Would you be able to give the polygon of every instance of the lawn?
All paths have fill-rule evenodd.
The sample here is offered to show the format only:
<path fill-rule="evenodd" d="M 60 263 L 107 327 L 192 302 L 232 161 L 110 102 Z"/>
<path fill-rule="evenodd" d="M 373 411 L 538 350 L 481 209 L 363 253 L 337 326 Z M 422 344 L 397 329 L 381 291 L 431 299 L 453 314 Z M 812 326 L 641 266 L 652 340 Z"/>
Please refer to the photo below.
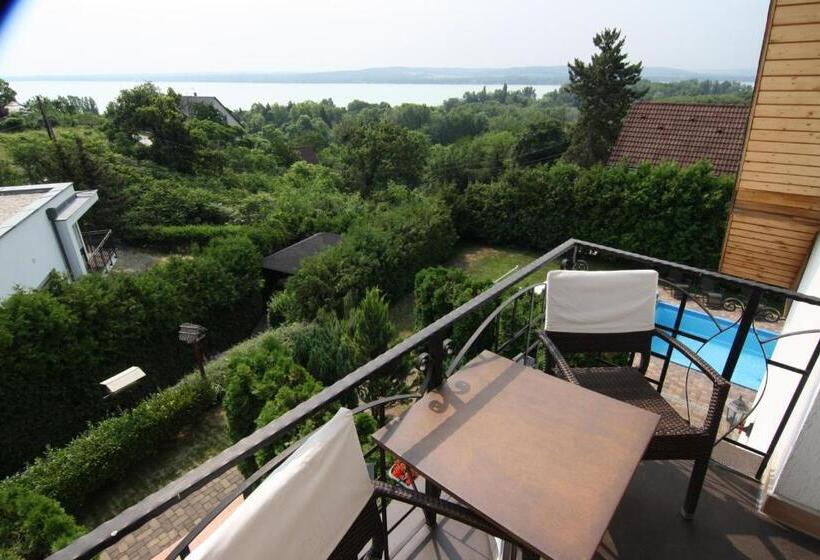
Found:
<path fill-rule="evenodd" d="M 473 244 L 460 246 L 457 250 L 456 254 L 445 266 L 463 269 L 469 275 L 481 280 L 494 282 L 526 265 L 539 256 L 539 252 L 509 248 L 500 248 Z M 413 312 L 413 293 L 403 297 L 391 306 L 391 319 L 397 327 L 401 338 L 405 338 L 415 332 Z M 523 286 L 545 279 L 546 270 L 542 269 L 519 283 L 518 285 Z"/>

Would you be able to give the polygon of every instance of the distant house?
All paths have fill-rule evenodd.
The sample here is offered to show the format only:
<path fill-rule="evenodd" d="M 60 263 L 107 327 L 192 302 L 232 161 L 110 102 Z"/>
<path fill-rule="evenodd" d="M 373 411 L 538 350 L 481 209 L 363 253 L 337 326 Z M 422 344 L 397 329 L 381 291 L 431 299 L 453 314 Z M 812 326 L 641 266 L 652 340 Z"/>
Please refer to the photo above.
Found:
<path fill-rule="evenodd" d="M 26 107 L 15 100 L 13 100 L 7 104 L 3 108 L 4 114 L 11 115 L 19 113 L 26 112 Z"/>
<path fill-rule="evenodd" d="M 194 113 L 193 107 L 197 105 L 206 105 L 212 107 L 224 117 L 226 124 L 238 127 L 242 126 L 240 122 L 230 110 L 226 107 L 214 96 L 199 96 L 195 94 L 192 96 L 181 96 L 180 103 L 180 109 L 186 116 L 191 117 Z"/>
<path fill-rule="evenodd" d="M 296 148 L 296 152 L 299 158 L 304 161 L 308 163 L 315 164 L 320 164 L 319 159 L 317 155 L 313 146 L 301 146 Z"/>
<path fill-rule="evenodd" d="M 715 174 L 736 174 L 741 160 L 747 122 L 750 110 L 748 106 L 720 104 L 639 102 L 632 105 L 624 121 L 621 131 L 609 158 L 610 166 L 626 160 L 631 166 L 646 162 L 655 164 L 671 160 L 685 166 L 704 159 L 711 161 Z"/>
<path fill-rule="evenodd" d="M 40 287 L 52 270 L 67 274 L 72 279 L 79 278 L 90 270 L 105 270 L 111 267 L 116 257 L 105 245 L 110 232 L 82 232 L 78 221 L 98 200 L 97 190 L 75 191 L 71 183 L 50 184 L 10 187 L 0 187 L 0 299 L 10 295 L 16 287 L 28 289 Z"/>

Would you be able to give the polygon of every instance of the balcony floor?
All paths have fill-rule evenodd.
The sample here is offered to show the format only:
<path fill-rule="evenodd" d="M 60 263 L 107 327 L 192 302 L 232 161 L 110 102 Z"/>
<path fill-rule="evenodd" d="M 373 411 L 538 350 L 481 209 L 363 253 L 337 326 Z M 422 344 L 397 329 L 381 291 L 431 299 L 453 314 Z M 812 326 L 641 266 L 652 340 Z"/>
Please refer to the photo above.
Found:
<path fill-rule="evenodd" d="M 678 512 L 683 500 L 691 463 L 687 461 L 642 462 L 599 548 L 596 559 L 723 559 L 742 558 L 783 560 L 820 558 L 820 542 L 781 525 L 755 511 L 758 484 L 714 465 L 710 469 L 695 520 L 691 522 L 683 521 Z M 422 513 L 416 509 L 390 536 L 393 560 L 491 559 L 488 536 L 452 521 L 442 520 L 433 535 L 424 523 Z M 406 510 L 404 504 L 392 504 L 388 510 L 393 520 Z"/>

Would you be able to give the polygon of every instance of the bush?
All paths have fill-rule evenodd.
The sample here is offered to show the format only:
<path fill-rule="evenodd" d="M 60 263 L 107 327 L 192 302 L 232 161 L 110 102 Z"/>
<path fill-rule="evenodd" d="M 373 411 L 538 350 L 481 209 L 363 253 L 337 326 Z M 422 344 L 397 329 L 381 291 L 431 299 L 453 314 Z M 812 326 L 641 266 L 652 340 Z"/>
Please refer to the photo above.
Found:
<path fill-rule="evenodd" d="M 210 241 L 214 239 L 237 236 L 247 236 L 262 254 L 268 254 L 285 246 L 290 240 L 283 227 L 272 225 L 258 226 L 227 224 L 221 225 L 197 224 L 195 225 L 142 225 L 129 227 L 121 233 L 122 238 L 129 243 L 134 245 L 167 252 L 190 252 L 192 246 L 207 246 Z"/>
<path fill-rule="evenodd" d="M 154 394 L 132 409 L 97 423 L 63 447 L 49 449 L 43 457 L 38 457 L 26 470 L 1 484 L 20 484 L 27 488 L 57 500 L 70 511 L 78 513 L 91 495 L 111 482 L 119 479 L 135 464 L 146 460 L 175 438 L 182 429 L 200 417 L 203 412 L 216 404 L 215 393 L 210 383 L 195 374 L 176 385 Z"/>
<path fill-rule="evenodd" d="M 65 546 L 82 534 L 82 529 L 63 509 L 56 501 L 15 484 L 5 484 L 0 487 L 0 560 L 39 560 Z"/>
<path fill-rule="evenodd" d="M 444 261 L 450 254 L 457 238 L 449 210 L 439 198 L 393 187 L 388 193 L 388 198 L 373 211 L 358 220 L 343 237 L 339 244 L 303 261 L 300 270 L 286 282 L 286 290 L 292 294 L 288 307 L 292 314 L 287 320 L 312 320 L 320 309 L 325 308 L 340 314 L 344 313 L 345 301 L 358 301 L 369 287 L 379 287 L 388 299 L 394 300 L 411 289 L 413 276 L 420 268 Z"/>
<path fill-rule="evenodd" d="M 99 382 L 128 367 L 138 364 L 149 376 L 142 385 L 117 398 L 122 405 L 134 404 L 150 391 L 172 384 L 193 367 L 192 353 L 177 340 L 178 325 L 189 320 L 209 328 L 207 343 L 211 350 L 226 348 L 250 332 L 261 314 L 259 254 L 249 240 L 242 238 L 215 239 L 206 249 L 192 258 L 171 258 L 165 263 L 141 274 L 89 275 L 71 284 L 55 276 L 44 290 L 13 294 L 0 304 L 0 433 L 0 474 L 9 474 L 40 453 L 48 445 L 59 446 L 80 432 L 88 421 L 102 417 L 105 407 Z"/>
<path fill-rule="evenodd" d="M 493 183 L 472 183 L 456 202 L 456 214 L 461 234 L 472 239 L 495 244 L 520 246 L 541 250 L 549 249 L 572 237 L 608 245 L 698 267 L 715 267 L 718 263 L 734 181 L 731 176 L 714 177 L 708 164 L 700 163 L 687 167 L 668 164 L 630 168 L 621 165 L 610 167 L 597 166 L 586 170 L 569 164 L 510 171 Z"/>
<path fill-rule="evenodd" d="M 492 283 L 471 278 L 461 269 L 438 267 L 431 267 L 419 271 L 415 278 L 415 302 L 414 313 L 416 329 L 420 329 L 445 315 L 473 298 L 490 287 Z M 485 310 L 478 310 L 456 323 L 450 336 L 453 343 L 453 350 L 458 352 L 479 326 L 489 312 L 493 310 L 493 304 L 488 304 Z M 488 330 L 488 335 L 493 334 Z"/>
<path fill-rule="evenodd" d="M 261 338 L 259 344 L 242 353 L 234 355 L 229 361 L 227 368 L 226 390 L 223 402 L 228 425 L 228 434 L 232 441 L 237 441 L 273 420 L 322 389 L 322 385 L 293 360 L 289 351 L 275 335 L 270 334 Z M 281 441 L 259 456 L 260 465 L 273 453 L 284 448 L 287 442 Z M 297 436 L 305 435 L 315 426 L 310 421 L 302 424 L 297 431 Z M 246 462 L 240 467 L 247 475 L 254 470 L 253 462 Z"/>
<path fill-rule="evenodd" d="M 331 385 L 363 364 L 383 353 L 396 341 L 396 329 L 390 320 L 388 304 L 378 289 L 369 289 L 359 304 L 340 318 L 334 313 L 324 310 L 320 311 L 315 321 L 292 331 L 290 345 L 295 361 L 309 371 L 325 385 Z M 408 369 L 407 364 L 401 362 L 389 373 L 380 378 L 371 380 L 358 387 L 359 396 L 368 403 L 378 397 L 396 393 L 404 387 L 403 379 Z M 356 395 L 349 395 L 344 400 L 348 406 L 355 406 L 357 402 Z"/>

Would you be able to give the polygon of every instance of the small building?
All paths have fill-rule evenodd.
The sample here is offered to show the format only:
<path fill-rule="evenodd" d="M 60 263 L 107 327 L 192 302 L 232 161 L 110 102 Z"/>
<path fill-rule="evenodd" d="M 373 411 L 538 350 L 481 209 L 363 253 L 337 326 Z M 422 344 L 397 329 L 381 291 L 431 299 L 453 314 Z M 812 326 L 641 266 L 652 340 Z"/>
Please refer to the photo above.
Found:
<path fill-rule="evenodd" d="M 625 161 L 632 166 L 647 162 L 654 164 L 670 161 L 683 165 L 690 165 L 704 159 L 710 161 L 716 174 L 736 174 L 741 160 L 746 129 L 750 108 L 742 105 L 687 103 L 637 102 L 630 108 L 609 158 L 610 166 Z"/>
<path fill-rule="evenodd" d="M 25 106 L 19 103 L 15 100 L 13 100 L 7 104 L 3 108 L 3 110 L 6 115 L 11 115 L 21 113 L 23 113 L 27 111 Z"/>
<path fill-rule="evenodd" d="M 329 232 L 320 232 L 263 258 L 263 267 L 266 277 L 270 284 L 288 277 L 297 272 L 303 260 L 339 243 L 341 239 L 341 235 Z"/>
<path fill-rule="evenodd" d="M 63 273 L 74 280 L 93 270 L 103 271 L 111 268 L 116 258 L 116 253 L 106 245 L 111 232 L 84 232 L 80 229 L 79 220 L 98 200 L 97 190 L 75 191 L 72 183 L 59 183 L 0 188 L 0 300 L 13 293 L 16 287 L 31 289 L 41 287 L 52 271 Z"/>
<path fill-rule="evenodd" d="M 224 119 L 227 125 L 238 127 L 242 126 L 240 122 L 232 112 L 226 107 L 214 96 L 198 96 L 196 93 L 191 96 L 181 96 L 180 101 L 180 110 L 188 117 L 193 116 L 194 112 L 193 106 L 198 105 L 204 105 L 209 106 L 216 110 Z"/>
<path fill-rule="evenodd" d="M 319 164 L 320 162 L 315 150 L 313 146 L 304 145 L 296 148 L 296 153 L 299 159 L 308 163 L 313 164 Z"/>

